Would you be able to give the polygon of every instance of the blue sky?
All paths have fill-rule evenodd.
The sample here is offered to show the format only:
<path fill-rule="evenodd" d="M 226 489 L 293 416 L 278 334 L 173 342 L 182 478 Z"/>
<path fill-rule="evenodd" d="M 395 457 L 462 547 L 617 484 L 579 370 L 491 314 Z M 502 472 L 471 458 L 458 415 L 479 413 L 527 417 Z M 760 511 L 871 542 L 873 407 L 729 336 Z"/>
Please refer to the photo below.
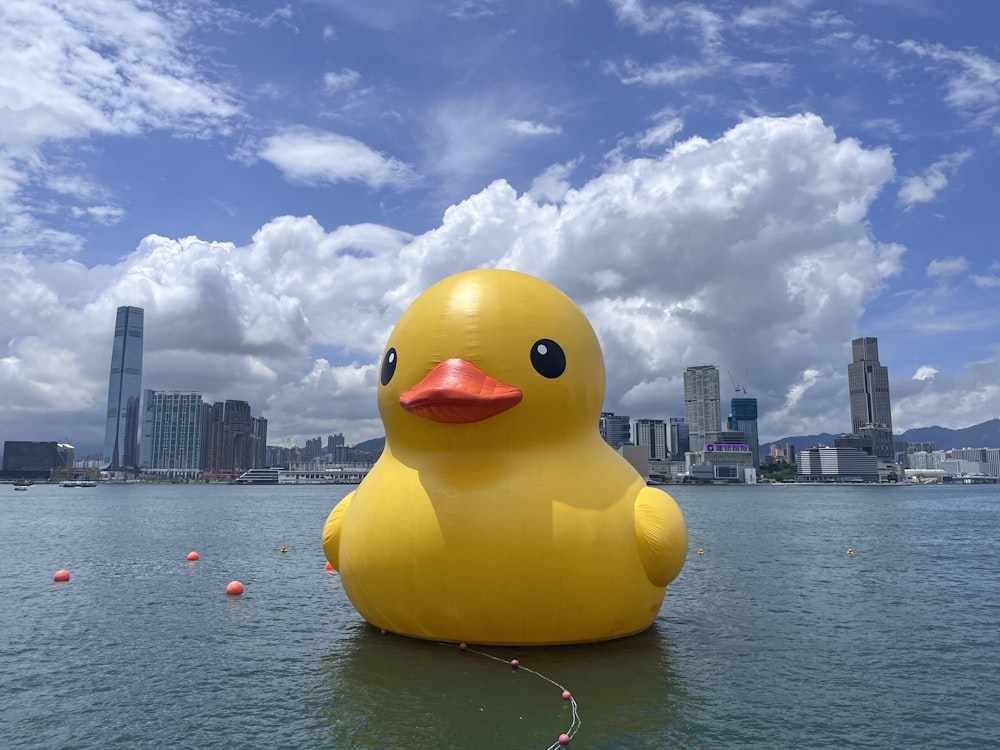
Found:
<path fill-rule="evenodd" d="M 609 369 L 606 409 L 640 418 L 681 415 L 683 367 L 712 362 L 759 400 L 761 438 L 849 430 L 846 371 L 852 337 L 877 336 L 890 375 L 895 429 L 939 425 L 958 429 L 1000 415 L 1000 256 L 997 190 L 1000 161 L 1000 7 L 990 0 L 957 3 L 910 0 L 660 3 L 644 0 L 495 2 L 480 0 L 261 3 L 6 0 L 0 7 L 0 276 L 7 300 L 0 310 L 0 440 L 68 440 L 84 451 L 101 445 L 115 307 L 129 304 L 146 308 L 145 388 L 201 390 L 207 400 L 246 399 L 268 422 L 275 445 L 343 431 L 349 443 L 383 434 L 375 405 L 375 361 L 404 306 L 432 282 L 461 269 L 496 265 L 538 275 L 565 290 L 592 319 Z"/>

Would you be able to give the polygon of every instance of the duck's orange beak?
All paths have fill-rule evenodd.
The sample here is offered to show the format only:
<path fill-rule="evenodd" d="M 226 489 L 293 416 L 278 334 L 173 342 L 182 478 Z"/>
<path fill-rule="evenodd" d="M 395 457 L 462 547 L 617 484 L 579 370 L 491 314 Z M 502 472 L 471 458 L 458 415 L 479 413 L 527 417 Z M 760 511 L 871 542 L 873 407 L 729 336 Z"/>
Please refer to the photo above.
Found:
<path fill-rule="evenodd" d="M 522 391 L 516 387 L 504 384 L 487 375 L 473 364 L 463 359 L 453 358 L 441 362 L 417 384 L 401 394 L 399 402 L 402 408 L 417 415 L 440 423 L 453 424 L 471 423 L 487 419 L 511 408 L 522 400 Z"/>

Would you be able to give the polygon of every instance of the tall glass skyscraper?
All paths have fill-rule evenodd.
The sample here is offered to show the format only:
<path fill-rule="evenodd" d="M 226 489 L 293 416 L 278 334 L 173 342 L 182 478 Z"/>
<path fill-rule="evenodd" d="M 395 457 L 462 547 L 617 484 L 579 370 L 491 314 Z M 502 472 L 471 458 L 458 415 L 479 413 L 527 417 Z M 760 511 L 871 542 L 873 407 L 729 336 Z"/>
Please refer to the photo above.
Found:
<path fill-rule="evenodd" d="M 685 417 L 690 433 L 690 450 L 694 452 L 702 451 L 707 442 L 715 442 L 715 437 L 721 430 L 721 402 L 719 368 L 714 365 L 688 366 L 684 371 L 684 399 Z"/>
<path fill-rule="evenodd" d="M 101 468 L 110 471 L 135 471 L 138 466 L 138 451 L 143 347 L 143 325 L 144 313 L 143 308 L 124 306 L 118 308 L 116 320 L 109 379 L 106 431 Z"/>
<path fill-rule="evenodd" d="M 760 468 L 760 456 L 757 420 L 758 416 L 757 398 L 739 397 L 731 399 L 731 408 L 729 423 L 731 429 L 740 432 L 744 433 L 751 450 L 754 468 Z"/>
<path fill-rule="evenodd" d="M 875 456 L 885 460 L 893 460 L 894 453 L 888 371 L 879 361 L 877 337 L 864 337 L 852 340 L 853 363 L 848 364 L 848 371 L 852 433 L 872 438 Z"/>

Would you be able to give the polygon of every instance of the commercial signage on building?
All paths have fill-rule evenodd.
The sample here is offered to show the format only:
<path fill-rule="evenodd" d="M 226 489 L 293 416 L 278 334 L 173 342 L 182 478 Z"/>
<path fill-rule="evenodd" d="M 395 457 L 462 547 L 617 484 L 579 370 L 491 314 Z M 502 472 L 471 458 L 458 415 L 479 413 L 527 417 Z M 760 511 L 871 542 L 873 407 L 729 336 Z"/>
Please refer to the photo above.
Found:
<path fill-rule="evenodd" d="M 738 444 L 716 443 L 714 444 L 708 444 L 704 447 L 706 451 L 719 451 L 742 452 L 746 452 L 750 451 L 750 446 L 747 444 Z"/>
<path fill-rule="evenodd" d="M 671 423 L 684 423 L 685 421 L 685 417 L 671 417 L 670 420 Z"/>

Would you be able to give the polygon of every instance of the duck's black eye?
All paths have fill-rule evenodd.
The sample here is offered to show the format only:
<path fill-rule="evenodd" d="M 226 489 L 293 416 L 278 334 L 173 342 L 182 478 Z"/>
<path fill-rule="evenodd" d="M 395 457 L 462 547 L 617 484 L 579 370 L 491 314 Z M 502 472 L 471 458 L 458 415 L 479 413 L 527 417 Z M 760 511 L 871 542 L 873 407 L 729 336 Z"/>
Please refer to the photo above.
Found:
<path fill-rule="evenodd" d="M 386 353 L 383 360 L 380 373 L 380 381 L 382 386 L 386 386 L 391 380 L 395 372 L 397 364 L 397 354 L 395 348 L 390 348 Z"/>
<path fill-rule="evenodd" d="M 537 372 L 544 377 L 552 379 L 557 378 L 565 372 L 566 364 L 565 354 L 561 346 L 551 339 L 540 339 L 532 345 L 530 357 L 532 365 Z"/>

